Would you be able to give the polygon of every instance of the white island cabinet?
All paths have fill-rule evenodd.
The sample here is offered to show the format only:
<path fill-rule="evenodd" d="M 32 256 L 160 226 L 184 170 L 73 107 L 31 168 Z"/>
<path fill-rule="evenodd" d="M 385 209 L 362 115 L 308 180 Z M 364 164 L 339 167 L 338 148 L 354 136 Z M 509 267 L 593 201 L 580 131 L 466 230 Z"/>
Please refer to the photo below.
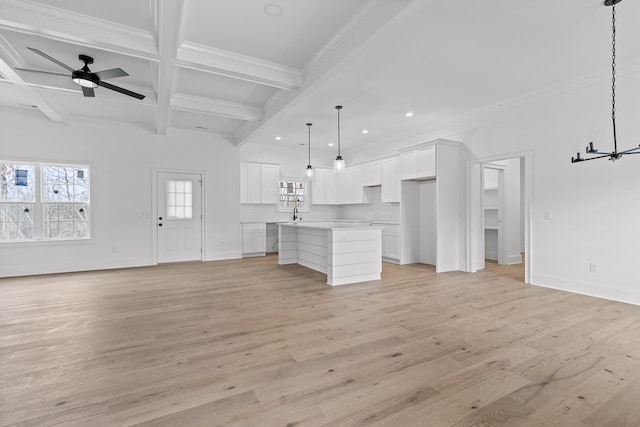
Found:
<path fill-rule="evenodd" d="M 333 286 L 381 279 L 382 266 L 381 241 L 381 228 L 368 225 L 351 224 L 327 222 L 321 223 L 301 223 L 279 224 L 279 265 L 296 264 L 296 263 L 320 272 L 327 274 L 327 284 Z"/>

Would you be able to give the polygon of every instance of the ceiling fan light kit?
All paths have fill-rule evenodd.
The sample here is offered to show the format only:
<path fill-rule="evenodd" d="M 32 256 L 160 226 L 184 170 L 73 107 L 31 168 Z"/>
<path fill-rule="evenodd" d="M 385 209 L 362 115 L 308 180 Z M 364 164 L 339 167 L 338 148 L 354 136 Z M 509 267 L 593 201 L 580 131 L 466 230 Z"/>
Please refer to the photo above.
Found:
<path fill-rule="evenodd" d="M 128 76 L 129 74 L 120 68 L 117 68 L 94 72 L 89 69 L 88 65 L 93 64 L 94 60 L 91 56 L 80 54 L 78 59 L 84 63 L 84 67 L 76 70 L 41 51 L 35 48 L 27 47 L 31 51 L 71 72 L 71 77 L 72 81 L 81 86 L 84 97 L 95 97 L 94 88 L 102 87 L 142 100 L 146 96 L 102 81 L 106 79 Z M 19 70 L 60 76 L 63 74 L 45 71 L 16 68 Z"/>
<path fill-rule="evenodd" d="M 607 158 L 612 161 L 620 159 L 623 155 L 632 154 L 640 154 L 640 146 L 619 152 L 617 147 L 616 124 L 616 107 L 615 103 L 616 99 L 616 39 L 616 18 L 615 5 L 623 0 L 605 0 L 604 5 L 612 7 L 612 90 L 612 113 L 613 137 L 613 142 L 614 148 L 612 152 L 602 152 L 595 148 L 593 142 L 589 142 L 586 148 L 586 155 L 593 155 L 593 157 L 581 157 L 580 152 L 576 153 L 576 157 L 571 157 L 571 163 L 575 163 L 603 158 Z"/>

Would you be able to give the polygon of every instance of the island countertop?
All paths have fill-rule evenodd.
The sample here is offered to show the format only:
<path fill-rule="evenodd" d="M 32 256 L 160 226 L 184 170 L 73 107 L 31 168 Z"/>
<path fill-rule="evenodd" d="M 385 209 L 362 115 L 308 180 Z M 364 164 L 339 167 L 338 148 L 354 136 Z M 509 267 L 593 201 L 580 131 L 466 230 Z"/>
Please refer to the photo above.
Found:
<path fill-rule="evenodd" d="M 326 230 L 341 229 L 350 229 L 354 230 L 361 229 L 382 229 L 382 227 L 372 225 L 368 222 L 358 222 L 336 221 L 315 221 L 303 222 L 291 222 L 279 223 L 277 224 L 283 226 L 300 227 L 322 229 Z"/>
<path fill-rule="evenodd" d="M 382 246 L 381 236 L 382 227 L 372 226 L 368 223 L 345 223 L 329 221 L 325 222 L 312 222 L 280 223 L 278 239 L 279 250 L 278 255 L 278 261 L 279 265 L 298 264 L 326 274 L 328 284 L 333 286 L 366 281 L 380 280 L 382 268 L 381 254 Z"/>

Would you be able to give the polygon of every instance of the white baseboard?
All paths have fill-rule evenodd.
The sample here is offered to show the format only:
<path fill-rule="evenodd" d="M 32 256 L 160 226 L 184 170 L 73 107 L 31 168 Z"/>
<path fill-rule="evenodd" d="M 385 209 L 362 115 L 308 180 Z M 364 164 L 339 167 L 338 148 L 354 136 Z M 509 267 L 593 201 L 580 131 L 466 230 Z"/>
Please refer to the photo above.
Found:
<path fill-rule="evenodd" d="M 640 290 L 632 290 L 616 288 L 610 286 L 598 285 L 589 282 L 549 276 L 539 275 L 532 275 L 532 285 L 544 287 L 578 294 L 626 303 L 636 305 L 640 305 Z"/>
<path fill-rule="evenodd" d="M 22 265 L 18 266 L 9 266 L 3 267 L 0 271 L 0 277 L 12 277 L 51 274 L 87 271 L 104 270 L 140 267 L 152 265 L 147 257 L 142 257 L 138 259 L 111 259 L 107 261 L 87 262 L 81 264 L 77 263 L 35 264 L 27 266 Z"/>
<path fill-rule="evenodd" d="M 520 253 L 516 253 L 518 254 L 514 254 L 508 255 L 506 262 L 509 265 L 518 264 L 522 263 L 522 257 Z"/>
<path fill-rule="evenodd" d="M 242 250 L 235 250 L 233 251 L 208 252 L 207 253 L 207 257 L 204 261 L 215 261 L 219 260 L 238 259 L 242 258 Z"/>

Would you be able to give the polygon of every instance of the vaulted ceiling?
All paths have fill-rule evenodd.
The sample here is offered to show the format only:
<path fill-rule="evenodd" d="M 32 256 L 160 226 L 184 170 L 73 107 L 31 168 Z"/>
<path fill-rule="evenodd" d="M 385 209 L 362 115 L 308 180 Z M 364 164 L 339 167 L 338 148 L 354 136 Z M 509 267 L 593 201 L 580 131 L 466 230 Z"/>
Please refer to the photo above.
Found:
<path fill-rule="evenodd" d="M 314 122 L 313 138 L 322 148 L 336 139 L 336 104 L 342 104 L 342 143 L 345 150 L 442 127 L 487 111 L 505 108 L 562 91 L 606 80 L 609 72 L 611 11 L 598 0 L 497 0 L 481 2 L 476 0 L 131 0 L 0 0 L 0 107 L 33 109 L 55 123 L 68 123 L 78 120 L 109 120 L 139 126 L 161 135 L 180 129 L 220 134 L 236 145 L 251 142 L 295 146 L 306 141 L 306 122 Z M 64 68 L 26 48 L 38 49 L 72 68 L 80 69 L 79 53 L 94 57 L 93 71 L 122 67 L 129 75 L 108 82 L 145 95 L 143 101 L 98 86 L 94 98 L 83 97 L 81 88 L 68 77 L 21 70 L 26 69 L 67 73 Z M 619 74 L 640 72 L 640 1 L 626 0 L 617 6 Z"/>

